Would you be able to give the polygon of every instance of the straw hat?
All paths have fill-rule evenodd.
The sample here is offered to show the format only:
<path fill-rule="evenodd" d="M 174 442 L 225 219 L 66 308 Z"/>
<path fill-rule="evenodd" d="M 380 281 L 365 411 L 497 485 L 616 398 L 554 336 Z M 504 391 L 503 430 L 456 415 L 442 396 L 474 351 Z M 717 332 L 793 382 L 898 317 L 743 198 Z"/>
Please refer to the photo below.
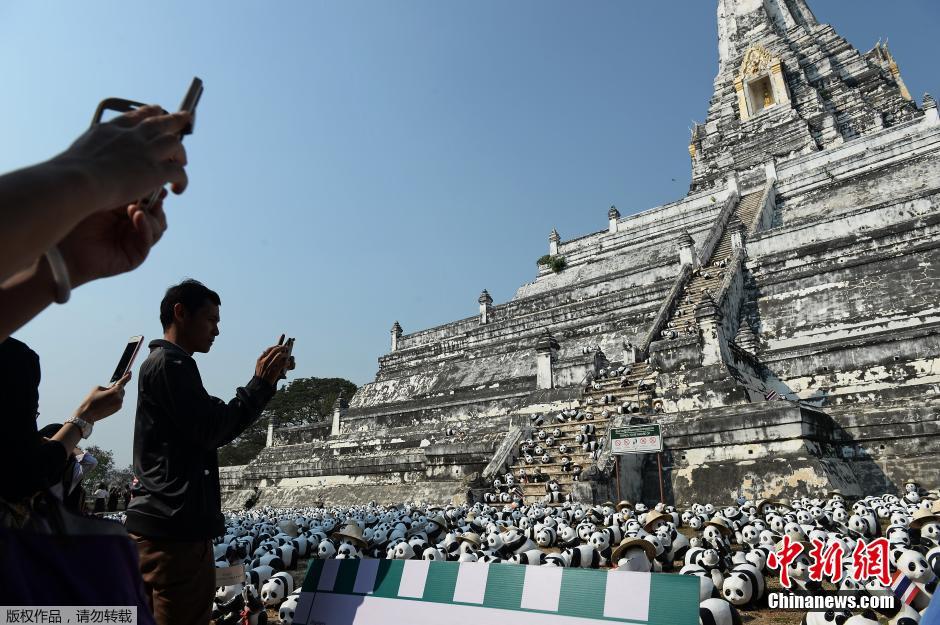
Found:
<path fill-rule="evenodd" d="M 658 511 L 653 511 L 647 514 L 643 528 L 645 531 L 649 532 L 651 531 L 650 527 L 655 521 L 663 520 L 668 522 L 672 522 L 673 520 L 672 516 L 663 513 Z"/>
<path fill-rule="evenodd" d="M 616 566 L 626 550 L 632 547 L 637 547 L 643 549 L 651 563 L 655 560 L 656 554 L 656 547 L 649 541 L 633 537 L 628 537 L 621 541 L 619 545 L 613 549 L 610 559 L 611 566 Z"/>
<path fill-rule="evenodd" d="M 366 548 L 368 544 L 364 538 L 362 529 L 357 523 L 347 523 L 343 528 L 333 533 L 331 537 L 334 539 L 348 539 L 362 548 Z"/>
<path fill-rule="evenodd" d="M 482 540 L 478 533 L 472 532 L 466 532 L 457 537 L 457 540 L 460 541 L 469 543 L 478 549 L 482 546 Z"/>
<path fill-rule="evenodd" d="M 448 528 L 448 523 L 445 517 L 441 513 L 437 513 L 427 519 L 430 522 L 434 522 L 442 528 Z"/>
<path fill-rule="evenodd" d="M 757 510 L 758 514 L 763 513 L 764 508 L 769 505 L 779 508 L 784 507 L 782 508 L 793 509 L 789 499 L 782 498 L 778 500 L 759 499 L 757 503 Z"/>
<path fill-rule="evenodd" d="M 798 544 L 802 546 L 803 549 L 801 553 L 808 554 L 813 550 L 813 546 L 810 542 L 806 541 L 790 541 L 790 545 Z M 783 551 L 784 547 L 784 541 L 782 540 L 775 545 L 774 550 L 775 552 L 779 552 Z"/>
<path fill-rule="evenodd" d="M 929 522 L 940 522 L 940 516 L 931 511 L 926 510 L 921 508 L 916 511 L 909 525 L 910 529 L 920 529 L 925 524 Z"/>
<path fill-rule="evenodd" d="M 724 518 L 717 516 L 703 524 L 703 528 L 706 526 L 711 526 L 715 527 L 724 535 L 729 535 L 733 533 L 732 529 L 728 525 Z"/>
<path fill-rule="evenodd" d="M 633 509 L 633 505 L 629 502 L 625 500 L 621 500 L 618 504 L 617 502 L 616 508 L 618 512 L 622 511 L 624 508 Z"/>
<path fill-rule="evenodd" d="M 932 506 L 931 511 L 936 514 L 940 514 L 940 499 L 939 499 L 935 501 L 934 502 Z"/>

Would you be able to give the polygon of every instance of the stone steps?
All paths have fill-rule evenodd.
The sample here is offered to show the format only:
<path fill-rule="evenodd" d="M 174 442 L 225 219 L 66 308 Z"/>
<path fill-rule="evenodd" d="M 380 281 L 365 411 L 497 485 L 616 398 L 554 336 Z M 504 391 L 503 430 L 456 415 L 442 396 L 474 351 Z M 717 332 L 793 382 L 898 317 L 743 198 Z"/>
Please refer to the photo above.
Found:
<path fill-rule="evenodd" d="M 712 295 L 716 295 L 724 276 L 724 268 L 717 267 L 717 263 L 732 256 L 732 232 L 726 228 L 713 251 L 709 259 L 703 263 L 704 269 L 697 269 L 698 275 L 694 275 L 684 288 L 679 298 L 673 315 L 666 323 L 663 332 L 663 338 L 677 338 L 684 335 L 697 335 L 700 329 L 695 318 L 695 308 L 702 301 L 705 289 Z M 747 195 L 740 199 L 735 209 L 738 218 L 749 227 L 758 211 L 763 194 L 763 190 Z"/>

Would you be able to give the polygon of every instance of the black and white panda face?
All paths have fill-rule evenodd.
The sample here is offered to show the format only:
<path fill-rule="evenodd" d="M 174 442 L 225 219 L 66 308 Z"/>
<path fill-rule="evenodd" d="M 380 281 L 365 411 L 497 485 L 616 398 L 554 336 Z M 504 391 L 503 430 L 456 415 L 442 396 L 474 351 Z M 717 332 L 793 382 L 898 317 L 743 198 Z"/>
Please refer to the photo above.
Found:
<path fill-rule="evenodd" d="M 933 580 L 934 576 L 925 557 L 918 552 L 908 549 L 891 552 L 897 563 L 897 569 L 902 572 L 914 582 L 927 583 Z"/>
<path fill-rule="evenodd" d="M 560 438 L 562 434 L 561 430 L 557 427 L 552 430 L 552 431 L 551 435 L 556 439 Z"/>
<path fill-rule="evenodd" d="M 603 551 L 609 547 L 610 547 L 609 536 L 606 532 L 596 531 L 590 535 L 589 542 L 597 551 Z"/>
<path fill-rule="evenodd" d="M 712 525 L 704 527 L 703 533 L 703 537 L 706 542 L 713 544 L 720 544 L 724 542 L 723 537 L 719 529 Z"/>
<path fill-rule="evenodd" d="M 596 528 L 594 524 L 590 523 L 581 523 L 577 528 L 578 537 L 584 542 L 589 542 L 591 535 L 595 532 Z"/>
<path fill-rule="evenodd" d="M 921 537 L 927 539 L 936 544 L 940 541 L 940 523 L 933 521 L 924 523 L 921 527 Z"/>
<path fill-rule="evenodd" d="M 292 625 L 297 605 L 298 595 L 294 594 L 288 597 L 281 605 L 278 614 L 282 625 Z"/>
<path fill-rule="evenodd" d="M 554 545 L 556 540 L 556 533 L 551 527 L 543 526 L 536 532 L 535 539 L 536 543 L 541 547 L 550 547 Z"/>
<path fill-rule="evenodd" d="M 804 552 L 789 564 L 787 569 L 790 578 L 801 581 L 805 581 L 809 579 L 809 574 L 810 560 L 808 555 Z"/>
<path fill-rule="evenodd" d="M 327 539 L 321 542 L 318 547 L 317 553 L 319 559 L 330 559 L 336 556 L 337 548 L 332 540 Z"/>
<path fill-rule="evenodd" d="M 748 604 L 754 596 L 755 591 L 749 577 L 742 573 L 737 573 L 733 572 L 725 578 L 722 588 L 722 597 L 734 606 L 742 606 Z"/>
<path fill-rule="evenodd" d="M 759 542 L 759 530 L 753 525 L 746 525 L 741 529 L 742 540 L 749 545 L 756 546 Z"/>

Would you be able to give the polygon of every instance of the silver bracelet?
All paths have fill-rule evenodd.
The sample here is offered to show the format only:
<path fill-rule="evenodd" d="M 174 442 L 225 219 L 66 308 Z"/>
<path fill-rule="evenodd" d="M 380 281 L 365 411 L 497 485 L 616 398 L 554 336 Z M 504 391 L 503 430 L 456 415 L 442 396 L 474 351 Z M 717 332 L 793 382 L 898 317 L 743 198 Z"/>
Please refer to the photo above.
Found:
<path fill-rule="evenodd" d="M 57 246 L 52 246 L 45 254 L 56 286 L 55 302 L 59 304 L 64 304 L 70 299 L 71 285 L 68 269 L 62 256 Z"/>

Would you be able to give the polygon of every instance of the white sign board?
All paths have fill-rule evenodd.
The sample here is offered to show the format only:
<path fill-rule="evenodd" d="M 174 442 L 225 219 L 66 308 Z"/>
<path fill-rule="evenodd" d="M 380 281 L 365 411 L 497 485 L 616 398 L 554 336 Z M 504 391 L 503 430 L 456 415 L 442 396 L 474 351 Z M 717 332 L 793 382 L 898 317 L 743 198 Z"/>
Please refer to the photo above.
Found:
<path fill-rule="evenodd" d="M 615 454 L 650 453 L 661 452 L 663 448 L 663 442 L 660 424 L 646 424 L 610 428 L 610 450 Z"/>

